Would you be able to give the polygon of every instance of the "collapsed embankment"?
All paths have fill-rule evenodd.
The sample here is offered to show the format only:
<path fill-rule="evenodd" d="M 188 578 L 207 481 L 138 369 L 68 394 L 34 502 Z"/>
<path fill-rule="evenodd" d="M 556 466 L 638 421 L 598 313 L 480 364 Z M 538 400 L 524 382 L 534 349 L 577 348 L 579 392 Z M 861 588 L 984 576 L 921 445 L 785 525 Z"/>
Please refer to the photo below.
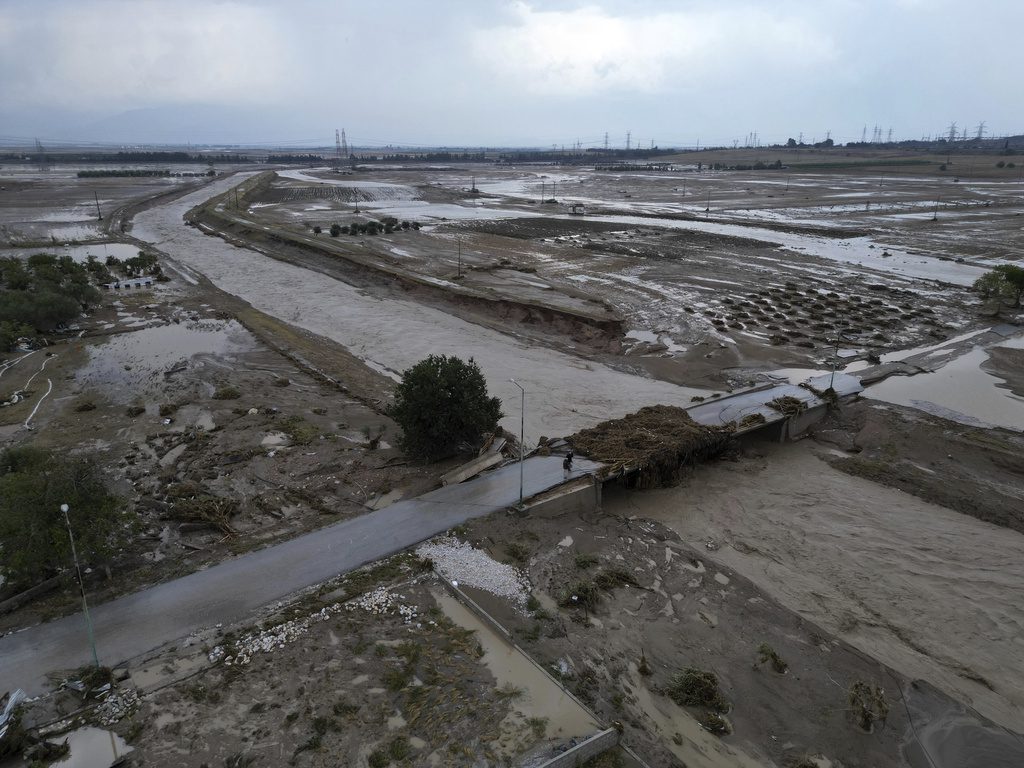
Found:
<path fill-rule="evenodd" d="M 278 260 L 324 273 L 347 282 L 387 282 L 426 300 L 440 301 L 485 320 L 497 320 L 530 326 L 534 329 L 565 335 L 575 341 L 603 351 L 616 350 L 625 329 L 623 318 L 609 308 L 603 308 L 600 315 L 512 295 L 486 292 L 450 281 L 440 280 L 378 260 L 371 253 L 359 251 L 331 241 L 280 228 L 272 231 L 247 214 L 247 202 L 269 189 L 276 173 L 268 171 L 249 178 L 237 186 L 189 210 L 185 217 L 186 222 L 231 244 L 252 249 Z"/>

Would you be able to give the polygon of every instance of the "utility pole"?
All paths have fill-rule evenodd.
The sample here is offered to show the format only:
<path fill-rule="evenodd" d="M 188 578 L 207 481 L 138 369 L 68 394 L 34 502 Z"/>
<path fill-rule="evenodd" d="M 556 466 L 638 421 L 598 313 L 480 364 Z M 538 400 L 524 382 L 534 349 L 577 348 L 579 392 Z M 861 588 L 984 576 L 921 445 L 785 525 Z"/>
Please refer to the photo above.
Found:
<path fill-rule="evenodd" d="M 96 648 L 93 628 L 88 608 L 83 578 L 78 560 L 72 531 L 68 515 L 69 507 L 67 504 L 60 504 L 60 511 L 63 513 L 68 531 L 74 561 L 80 586 L 82 596 L 83 612 L 86 623 L 88 636 L 92 652 L 93 661 L 96 668 L 100 667 Z"/>
<path fill-rule="evenodd" d="M 519 452 L 520 476 L 519 503 L 520 510 L 523 506 L 524 494 L 524 461 L 523 454 L 525 439 L 525 390 L 514 378 L 509 381 L 521 390 L 521 426 Z"/>
<path fill-rule="evenodd" d="M 543 180 L 542 182 L 542 190 L 541 194 L 540 203 L 544 204 L 543 203 L 545 199 L 545 188 L 546 184 Z"/>
<path fill-rule="evenodd" d="M 98 197 L 96 192 L 94 189 L 94 199 L 96 206 L 98 221 L 102 221 L 103 219 L 98 201 Z"/>
<path fill-rule="evenodd" d="M 840 342 L 841 332 L 838 328 L 836 331 L 836 337 L 834 355 L 832 360 L 830 382 L 829 390 L 834 391 L 834 380 L 838 358 L 839 344 Z"/>
<path fill-rule="evenodd" d="M 458 250 L 458 271 L 457 273 L 459 278 L 461 278 L 462 274 L 461 270 L 462 266 L 461 247 L 461 237 L 457 238 Z"/>

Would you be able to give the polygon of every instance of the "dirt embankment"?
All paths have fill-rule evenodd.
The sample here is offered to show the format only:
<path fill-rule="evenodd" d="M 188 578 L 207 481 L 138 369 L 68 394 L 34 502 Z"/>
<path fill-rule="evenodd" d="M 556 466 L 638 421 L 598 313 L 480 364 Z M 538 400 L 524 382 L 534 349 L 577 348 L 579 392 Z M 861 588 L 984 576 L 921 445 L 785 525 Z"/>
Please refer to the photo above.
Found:
<path fill-rule="evenodd" d="M 399 267 L 329 241 L 281 228 L 271 232 L 238 209 L 240 205 L 233 204 L 229 215 L 217 207 L 232 198 L 230 190 L 189 211 L 186 220 L 231 243 L 258 251 L 273 258 L 322 272 L 347 282 L 385 282 L 416 294 L 421 299 L 442 303 L 450 309 L 454 307 L 484 322 L 503 321 L 536 328 L 544 328 L 557 335 L 568 335 L 573 341 L 604 350 L 617 343 L 624 331 L 623 320 L 607 306 L 595 307 L 594 312 L 578 312 L 558 305 L 525 300 L 511 291 L 504 295 L 464 288 L 456 282 L 434 279 Z M 258 197 L 270 182 L 270 174 L 262 174 L 239 185 L 238 200 L 244 201 Z"/>
<path fill-rule="evenodd" d="M 812 431 L 818 441 L 840 447 L 852 455 L 828 459 L 833 466 L 846 472 L 914 495 L 925 500 L 996 525 L 1003 526 L 1024 534 L 1024 436 L 1007 430 L 979 428 L 958 424 L 913 409 L 867 401 L 859 401 L 830 416 Z"/>
<path fill-rule="evenodd" d="M 1016 396 L 1024 398 L 1024 349 L 1018 349 L 996 346 L 988 348 L 989 357 L 982 365 L 983 369 L 1001 378 L 1005 381 L 1004 387 L 1012 392 Z"/>

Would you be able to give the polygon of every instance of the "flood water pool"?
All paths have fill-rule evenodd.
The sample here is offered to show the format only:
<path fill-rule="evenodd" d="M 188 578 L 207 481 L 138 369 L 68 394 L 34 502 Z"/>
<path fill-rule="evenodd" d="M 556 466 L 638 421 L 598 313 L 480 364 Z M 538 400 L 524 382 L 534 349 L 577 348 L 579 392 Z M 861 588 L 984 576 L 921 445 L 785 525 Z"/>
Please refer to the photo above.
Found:
<path fill-rule="evenodd" d="M 893 376 L 866 389 L 864 396 L 900 405 L 909 406 L 955 421 L 973 426 L 997 426 L 1017 430 L 1024 430 L 1024 399 L 1003 388 L 1004 380 L 983 370 L 981 366 L 989 357 L 988 350 L 975 346 L 971 351 L 957 358 L 935 371 L 911 376 Z M 1018 340 L 998 346 L 1020 346 Z"/>

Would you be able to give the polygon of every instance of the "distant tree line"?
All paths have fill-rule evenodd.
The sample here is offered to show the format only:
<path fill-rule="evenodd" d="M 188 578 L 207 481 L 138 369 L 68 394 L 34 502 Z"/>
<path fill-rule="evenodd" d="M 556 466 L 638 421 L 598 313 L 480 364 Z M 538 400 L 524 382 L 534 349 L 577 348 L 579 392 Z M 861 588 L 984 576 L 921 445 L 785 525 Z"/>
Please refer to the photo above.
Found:
<path fill-rule="evenodd" d="M 10 153 L 0 154 L 0 162 L 42 162 L 44 159 L 50 163 L 72 164 L 79 163 L 146 163 L 179 164 L 215 163 L 232 164 L 254 162 L 250 156 L 225 153 L 211 154 L 198 154 L 179 151 L 120 151 L 115 153 L 105 152 L 47 152 L 44 158 L 37 153 Z"/>
<path fill-rule="evenodd" d="M 278 163 L 285 164 L 289 163 L 302 164 L 318 164 L 327 162 L 327 158 L 319 154 L 274 154 L 268 155 L 266 163 Z"/>
<path fill-rule="evenodd" d="M 379 160 L 387 162 L 487 162 L 486 153 L 482 151 L 478 152 L 468 152 L 458 153 L 445 151 L 437 152 L 403 153 L 386 154 L 377 156 Z M 360 158 L 361 162 L 366 158 Z"/>
<path fill-rule="evenodd" d="M 193 177 L 214 176 L 216 172 L 212 168 L 204 172 L 172 172 L 166 169 L 108 169 L 82 170 L 77 172 L 77 177 L 82 178 L 125 177 Z"/>

